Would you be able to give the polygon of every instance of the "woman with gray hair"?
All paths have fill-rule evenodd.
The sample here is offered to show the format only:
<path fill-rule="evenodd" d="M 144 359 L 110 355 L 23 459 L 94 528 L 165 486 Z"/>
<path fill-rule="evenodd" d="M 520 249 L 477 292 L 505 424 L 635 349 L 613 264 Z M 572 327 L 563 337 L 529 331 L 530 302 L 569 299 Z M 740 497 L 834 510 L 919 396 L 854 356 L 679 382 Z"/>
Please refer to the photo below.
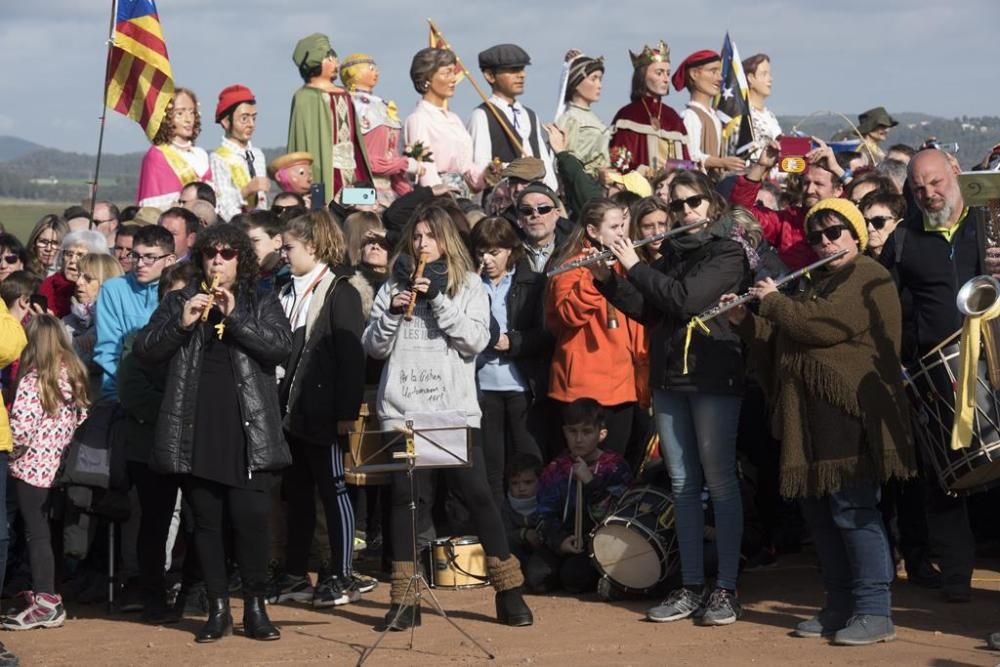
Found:
<path fill-rule="evenodd" d="M 60 250 L 55 263 L 56 271 L 42 282 L 37 293 L 47 298 L 49 311 L 58 318 L 63 318 L 71 312 L 72 300 L 80 273 L 79 266 L 80 259 L 89 254 L 109 254 L 106 240 L 103 234 L 94 230 L 79 230 L 65 234 L 62 240 Z"/>
<path fill-rule="evenodd" d="M 416 181 L 423 186 L 432 186 L 444 183 L 458 188 L 459 196 L 468 197 L 484 188 L 483 171 L 473 163 L 473 139 L 459 117 L 447 108 L 448 99 L 453 96 L 458 79 L 459 67 L 454 52 L 442 49 L 427 48 L 416 52 L 411 64 L 410 76 L 416 92 L 422 96 L 415 109 L 405 121 L 404 138 L 408 153 L 420 161 L 423 171 Z M 413 150 L 418 143 L 423 148 L 416 155 Z"/>

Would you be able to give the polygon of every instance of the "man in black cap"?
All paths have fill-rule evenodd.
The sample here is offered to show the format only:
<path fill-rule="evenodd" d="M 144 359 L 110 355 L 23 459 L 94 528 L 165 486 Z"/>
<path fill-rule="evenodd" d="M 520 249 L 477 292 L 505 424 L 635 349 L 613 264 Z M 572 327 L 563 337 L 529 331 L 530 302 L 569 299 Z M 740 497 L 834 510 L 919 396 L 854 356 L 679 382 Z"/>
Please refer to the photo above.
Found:
<path fill-rule="evenodd" d="M 557 194 L 541 182 L 535 182 L 528 185 L 519 192 L 516 199 L 516 208 L 521 235 L 528 260 L 535 272 L 544 272 L 548 262 L 572 231 L 572 223 L 561 217 L 560 202 Z"/>
<path fill-rule="evenodd" d="M 467 125 L 473 140 L 473 161 L 478 167 L 485 168 L 497 158 L 505 165 L 520 157 L 532 156 L 542 159 L 546 167 L 544 181 L 552 190 L 558 187 L 551 155 L 543 139 L 541 124 L 534 112 L 523 105 L 515 99 L 524 92 L 525 66 L 530 65 L 530 56 L 520 47 L 513 44 L 500 44 L 479 53 L 478 59 L 480 67 L 493 92 L 488 101 L 474 110 Z"/>

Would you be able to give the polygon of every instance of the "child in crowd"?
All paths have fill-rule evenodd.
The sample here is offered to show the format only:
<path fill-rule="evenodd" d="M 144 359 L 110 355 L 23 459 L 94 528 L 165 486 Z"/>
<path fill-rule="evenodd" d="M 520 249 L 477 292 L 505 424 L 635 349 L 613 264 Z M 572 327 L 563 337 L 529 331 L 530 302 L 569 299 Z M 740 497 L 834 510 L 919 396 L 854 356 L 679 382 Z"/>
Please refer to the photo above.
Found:
<path fill-rule="evenodd" d="M 27 344 L 21 358 L 15 397 L 10 417 L 13 447 L 10 459 L 10 471 L 20 513 L 24 523 L 32 576 L 32 590 L 23 593 L 26 603 L 23 609 L 4 617 L 3 628 L 14 630 L 62 626 L 66 616 L 61 597 L 55 593 L 55 563 L 49 527 L 50 491 L 57 481 L 65 452 L 77 427 L 86 417 L 89 404 L 87 371 L 73 350 L 68 334 L 60 321 L 49 313 L 33 316 L 27 327 Z"/>
<path fill-rule="evenodd" d="M 0 285 L 0 298 L 6 307 L 7 312 L 23 327 L 26 323 L 32 310 L 30 303 L 30 296 L 36 292 L 42 280 L 31 272 L 22 270 L 11 273 Z M 9 410 L 14 398 L 13 390 L 18 369 L 19 360 L 15 359 L 0 371 L 0 386 L 2 390 L 4 404 Z"/>
<path fill-rule="evenodd" d="M 541 546 L 541 540 L 538 532 L 537 495 L 538 485 L 543 466 L 538 458 L 529 454 L 518 454 L 511 461 L 507 468 L 508 490 L 501 511 L 511 550 L 521 563 L 522 569 L 526 568 L 531 554 Z"/>
<path fill-rule="evenodd" d="M 527 586 L 540 593 L 559 586 L 572 594 L 595 590 L 599 575 L 589 558 L 585 535 L 605 517 L 631 482 L 631 472 L 623 457 L 613 450 L 603 450 L 599 447 L 608 434 L 603 407 L 593 398 L 578 398 L 563 409 L 563 430 L 568 450 L 547 465 L 539 481 L 537 510 L 539 517 L 538 531 L 543 546 L 530 557 L 526 572 Z M 575 523 L 578 481 L 582 482 L 583 512 L 580 539 L 575 534 Z"/>

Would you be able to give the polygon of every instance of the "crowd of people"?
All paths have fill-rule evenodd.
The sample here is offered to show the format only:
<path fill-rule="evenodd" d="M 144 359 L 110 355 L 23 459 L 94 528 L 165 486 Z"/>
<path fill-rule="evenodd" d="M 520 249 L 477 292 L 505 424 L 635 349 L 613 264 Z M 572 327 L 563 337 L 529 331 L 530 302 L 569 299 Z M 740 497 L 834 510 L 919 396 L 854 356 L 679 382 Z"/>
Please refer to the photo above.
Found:
<path fill-rule="evenodd" d="M 327 608 L 355 602 L 378 583 L 353 567 L 356 549 L 382 550 L 371 572 L 391 585 L 385 626 L 396 631 L 420 624 L 411 541 L 471 534 L 481 545 L 501 624 L 531 626 L 530 595 L 560 589 L 612 598 L 636 594 L 596 557 L 589 541 L 637 487 L 668 490 L 677 549 L 647 594 L 662 596 L 646 613 L 649 621 L 728 625 L 740 619 L 739 574 L 801 546 L 805 521 L 821 567 L 825 601 L 793 634 L 858 646 L 894 639 L 890 590 L 897 573 L 962 603 L 970 597 L 974 547 L 964 497 L 945 494 L 915 441 L 901 370 L 962 327 L 954 295 L 969 277 L 1000 271 L 996 258 L 980 252 L 984 212 L 963 203 L 955 158 L 935 147 L 882 146 L 895 121 L 880 107 L 861 115 L 853 151 L 813 138 L 800 173 L 786 172 L 779 123 L 765 104 L 772 85 L 770 58 L 760 53 L 744 61 L 755 141 L 740 147 L 711 105 L 723 80 L 720 54 L 705 49 L 675 62 L 663 40 L 632 54 L 631 99 L 607 126 L 590 107 L 601 98 L 605 62 L 575 50 L 567 53 L 558 116 L 550 123 L 520 102 L 531 57 L 518 45 L 501 44 L 479 53 L 478 65 L 492 93 L 464 122 L 448 106 L 463 71 L 450 49 L 422 48 L 409 66 L 417 105 L 403 121 L 395 103 L 374 95 L 379 67 L 367 53 L 339 58 L 325 35 L 313 34 L 297 43 L 292 58 L 303 84 L 292 100 L 287 152 L 268 163 L 252 142 L 257 119 L 255 94 L 243 84 L 221 90 L 213 117 L 225 136 L 211 155 L 197 145 L 202 115 L 194 91 L 178 87 L 142 165 L 136 204 L 122 207 L 106 201 L 44 216 L 24 240 L 0 233 L 0 363 L 9 423 L 0 429 L 0 490 L 10 501 L 0 528 L 0 574 L 24 591 L 1 621 L 10 630 L 60 626 L 66 618 L 63 596 L 96 600 L 93 583 L 108 557 L 118 562 L 117 609 L 152 624 L 175 623 L 184 613 L 207 616 L 195 640 L 211 642 L 233 632 L 229 595 L 242 591 L 244 635 L 261 641 L 280 638 L 266 605 L 292 602 Z M 414 526 L 406 473 L 366 474 L 357 465 L 359 432 L 404 430 L 414 414 L 453 411 L 464 415 L 470 466 L 416 473 Z M 691 96 L 681 115 L 662 100 L 670 86 Z M 104 451 L 97 482 L 89 481 L 85 451 Z M 120 536 L 109 555 L 100 538 L 112 525 Z M 813 269 L 786 285 L 782 277 L 805 266 Z"/>

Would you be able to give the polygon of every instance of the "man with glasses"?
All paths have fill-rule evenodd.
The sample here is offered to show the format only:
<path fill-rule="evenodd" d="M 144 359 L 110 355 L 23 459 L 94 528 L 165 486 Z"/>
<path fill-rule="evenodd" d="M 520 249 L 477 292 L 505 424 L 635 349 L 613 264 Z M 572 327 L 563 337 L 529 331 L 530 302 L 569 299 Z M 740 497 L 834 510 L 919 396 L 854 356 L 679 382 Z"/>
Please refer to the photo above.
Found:
<path fill-rule="evenodd" d="M 134 241 L 134 237 L 140 226 L 132 224 L 121 224 L 117 229 L 111 250 L 112 254 L 122 267 L 123 271 L 127 273 L 135 267 L 131 257 Z"/>
<path fill-rule="evenodd" d="M 251 139 L 255 131 L 257 112 L 255 96 L 248 87 L 237 84 L 226 87 L 220 92 L 215 115 L 216 122 L 221 125 L 225 133 L 221 144 L 210 156 L 214 184 L 218 197 L 217 210 L 222 219 L 228 221 L 234 216 L 246 210 L 266 207 L 270 182 L 265 174 L 266 167 L 265 156 L 260 149 L 251 145 Z"/>
<path fill-rule="evenodd" d="M 120 209 L 111 202 L 102 200 L 95 203 L 92 217 L 96 230 L 105 235 L 109 249 L 115 244 L 115 239 L 119 224 Z"/>
<path fill-rule="evenodd" d="M 761 224 L 764 238 L 776 248 L 781 259 L 789 268 L 795 270 L 816 260 L 815 252 L 805 241 L 804 221 L 806 212 L 820 200 L 842 197 L 844 189 L 844 176 L 849 174 L 837 163 L 833 150 L 823 143 L 806 157 L 809 164 L 802 176 L 803 193 L 801 205 L 789 206 L 777 211 L 756 205 L 762 181 L 777 161 L 780 150 L 778 143 L 773 141 L 766 149 L 761 151 L 757 161 L 744 176 L 737 177 L 730 195 L 731 203 L 749 209 Z"/>
<path fill-rule="evenodd" d="M 518 221 L 528 260 L 535 272 L 542 272 L 558 246 L 559 247 L 568 235 L 557 226 L 560 219 L 560 203 L 557 195 L 543 183 L 536 182 L 530 184 L 518 193 L 516 203 Z"/>
<path fill-rule="evenodd" d="M 124 342 L 127 337 L 147 324 L 158 303 L 158 287 L 160 276 L 165 268 L 176 262 L 174 251 L 174 238 L 170 231 L 160 226 L 147 226 L 138 229 L 134 235 L 131 256 L 134 268 L 123 276 L 112 278 L 104 282 L 98 295 L 96 310 L 97 339 L 92 360 L 102 369 L 101 400 L 117 400 L 116 376 Z"/>

